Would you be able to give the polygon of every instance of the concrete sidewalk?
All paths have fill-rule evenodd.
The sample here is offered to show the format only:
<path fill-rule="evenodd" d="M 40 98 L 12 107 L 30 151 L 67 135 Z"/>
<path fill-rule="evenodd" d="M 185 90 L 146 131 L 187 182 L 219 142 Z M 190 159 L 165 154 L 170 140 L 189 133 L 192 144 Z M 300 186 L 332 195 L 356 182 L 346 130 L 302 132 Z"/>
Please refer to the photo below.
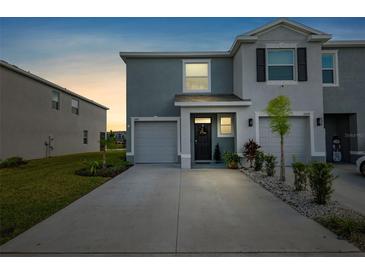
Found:
<path fill-rule="evenodd" d="M 253 255 L 257 256 L 268 254 L 289 255 L 300 254 L 321 255 L 337 255 L 339 251 L 343 255 L 360 255 L 359 250 L 313 221 L 300 215 L 293 209 L 256 184 L 250 182 L 248 178 L 237 170 L 218 169 L 194 170 L 182 170 L 175 166 L 149 165 L 137 165 L 88 194 L 32 228 L 0 247 L 2 255 L 17 254 L 101 255 L 181 255 L 185 256 L 202 255 L 222 256 Z"/>

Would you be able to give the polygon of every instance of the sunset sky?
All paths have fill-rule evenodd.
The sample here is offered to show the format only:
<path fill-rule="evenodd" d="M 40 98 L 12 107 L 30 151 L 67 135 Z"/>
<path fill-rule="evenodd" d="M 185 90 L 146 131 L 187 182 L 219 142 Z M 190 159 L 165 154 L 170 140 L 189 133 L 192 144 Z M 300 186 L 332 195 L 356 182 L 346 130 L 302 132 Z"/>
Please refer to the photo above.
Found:
<path fill-rule="evenodd" d="M 125 130 L 125 66 L 119 55 L 119 51 L 202 51 L 227 50 L 236 36 L 273 20 L 273 18 L 0 18 L 0 59 L 8 62 L 96 101 L 109 107 L 108 116 L 108 130 Z M 365 39 L 365 18 L 292 18 L 294 20 L 333 35 L 334 39 Z"/>

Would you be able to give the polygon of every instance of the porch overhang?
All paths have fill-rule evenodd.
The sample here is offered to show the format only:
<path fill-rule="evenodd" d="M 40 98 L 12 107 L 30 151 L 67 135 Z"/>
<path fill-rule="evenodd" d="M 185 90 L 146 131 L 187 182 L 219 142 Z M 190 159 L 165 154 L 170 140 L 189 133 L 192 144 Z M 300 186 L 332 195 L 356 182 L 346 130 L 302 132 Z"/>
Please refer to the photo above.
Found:
<path fill-rule="evenodd" d="M 226 95 L 194 95 L 176 95 L 174 105 L 181 107 L 215 107 L 244 106 L 250 106 L 252 103 L 250 99 L 242 99 L 237 96 L 232 94 Z"/>

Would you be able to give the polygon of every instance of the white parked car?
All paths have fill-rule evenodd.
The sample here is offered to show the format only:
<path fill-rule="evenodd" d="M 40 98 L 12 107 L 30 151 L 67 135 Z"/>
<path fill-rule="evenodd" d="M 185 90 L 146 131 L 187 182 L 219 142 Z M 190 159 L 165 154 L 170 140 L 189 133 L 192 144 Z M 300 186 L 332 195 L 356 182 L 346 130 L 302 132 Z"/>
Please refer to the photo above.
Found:
<path fill-rule="evenodd" d="M 365 156 L 360 157 L 358 160 L 357 158 L 356 164 L 358 172 L 360 172 L 364 177 L 365 175 Z"/>

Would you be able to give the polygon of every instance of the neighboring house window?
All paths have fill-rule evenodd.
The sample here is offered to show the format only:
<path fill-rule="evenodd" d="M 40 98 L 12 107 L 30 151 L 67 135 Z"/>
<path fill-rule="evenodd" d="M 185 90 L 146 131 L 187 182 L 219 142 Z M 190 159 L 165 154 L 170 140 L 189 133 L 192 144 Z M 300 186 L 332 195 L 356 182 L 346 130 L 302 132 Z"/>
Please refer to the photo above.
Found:
<path fill-rule="evenodd" d="M 88 144 L 88 132 L 89 131 L 85 130 L 83 132 L 83 144 Z"/>
<path fill-rule="evenodd" d="M 294 53 L 294 49 L 268 49 L 267 51 L 268 63 L 267 61 L 268 81 L 274 81 L 278 80 L 281 81 L 293 81 L 295 73 Z"/>
<path fill-rule="evenodd" d="M 338 78 L 337 57 L 337 52 L 335 51 L 323 51 L 322 54 L 322 81 L 325 86 L 334 86 L 338 85 Z"/>
<path fill-rule="evenodd" d="M 56 91 L 52 91 L 52 108 L 55 109 L 59 110 L 60 106 L 60 93 Z"/>
<path fill-rule="evenodd" d="M 77 114 L 79 114 L 79 101 L 75 99 L 71 99 L 72 113 Z"/>
<path fill-rule="evenodd" d="M 210 60 L 183 60 L 183 92 L 210 92 L 211 88 L 210 69 Z"/>
<path fill-rule="evenodd" d="M 218 115 L 218 137 L 232 137 L 234 136 L 233 127 L 233 119 L 231 115 Z"/>

